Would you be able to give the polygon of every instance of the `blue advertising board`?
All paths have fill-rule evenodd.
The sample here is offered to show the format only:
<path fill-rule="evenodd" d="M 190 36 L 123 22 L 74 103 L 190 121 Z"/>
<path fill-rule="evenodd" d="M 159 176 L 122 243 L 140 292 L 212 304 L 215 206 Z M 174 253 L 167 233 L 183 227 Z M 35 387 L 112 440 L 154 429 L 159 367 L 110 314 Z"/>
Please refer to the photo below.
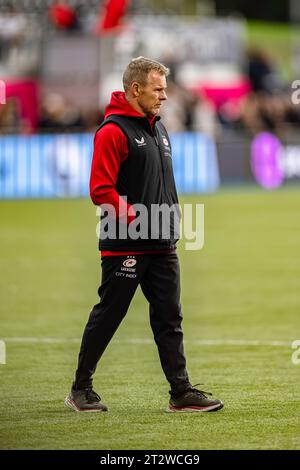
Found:
<path fill-rule="evenodd" d="M 0 198 L 5 199 L 32 198 L 83 197 L 89 195 L 89 185 L 90 169 L 93 147 L 93 134 L 87 133 L 79 134 L 60 134 L 24 136 L 12 135 L 0 137 Z M 215 142 L 210 138 L 198 133 L 186 133 L 171 134 L 174 174 L 179 193 L 198 193 L 215 191 L 219 185 L 219 173 Z"/>

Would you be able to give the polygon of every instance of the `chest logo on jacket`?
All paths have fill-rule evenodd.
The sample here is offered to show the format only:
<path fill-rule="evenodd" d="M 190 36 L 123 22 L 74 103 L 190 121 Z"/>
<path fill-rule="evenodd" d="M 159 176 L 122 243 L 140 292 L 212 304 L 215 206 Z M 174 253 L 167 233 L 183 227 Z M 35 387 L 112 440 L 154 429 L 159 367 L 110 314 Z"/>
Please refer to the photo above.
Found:
<path fill-rule="evenodd" d="M 147 145 L 143 136 L 140 140 L 136 138 L 135 137 L 136 144 L 137 142 L 138 147 Z"/>

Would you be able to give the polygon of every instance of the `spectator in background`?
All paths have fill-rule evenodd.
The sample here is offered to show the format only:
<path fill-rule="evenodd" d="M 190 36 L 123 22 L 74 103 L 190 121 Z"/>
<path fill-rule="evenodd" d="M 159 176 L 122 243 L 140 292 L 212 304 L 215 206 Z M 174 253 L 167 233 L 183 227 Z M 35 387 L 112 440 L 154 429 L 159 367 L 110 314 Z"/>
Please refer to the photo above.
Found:
<path fill-rule="evenodd" d="M 57 29 L 66 30 L 72 30 L 77 29 L 78 23 L 77 16 L 75 11 L 69 4 L 68 0 L 58 0 L 53 3 L 49 8 L 49 16 L 53 24 Z"/>
<path fill-rule="evenodd" d="M 275 64 L 270 55 L 260 48 L 252 48 L 248 53 L 249 62 L 248 67 L 248 74 L 252 88 L 252 92 L 241 100 L 237 118 L 234 124 L 237 130 L 243 129 L 254 135 L 259 132 L 268 131 L 273 133 L 280 137 L 284 137 L 286 133 L 294 129 L 300 124 L 300 116 L 298 108 L 291 103 L 291 99 L 278 72 Z"/>
<path fill-rule="evenodd" d="M 279 74 L 277 70 L 274 62 L 271 58 L 267 53 L 267 52 L 259 48 L 251 48 L 248 52 L 248 74 L 252 87 L 255 92 L 263 92 L 272 93 L 275 91 L 282 90 L 283 84 L 280 78 Z"/>
<path fill-rule="evenodd" d="M 191 130 L 193 131 L 200 132 L 215 139 L 220 130 L 215 111 L 214 107 L 210 101 L 206 100 L 198 94 L 194 97 L 193 108 L 193 116 Z"/>
<path fill-rule="evenodd" d="M 288 131 L 293 129 L 300 124 L 300 116 L 298 108 L 291 103 L 289 95 L 285 93 L 270 94 L 261 92 L 257 93 L 253 92 L 242 100 L 239 112 L 238 129 L 242 128 L 254 135 L 259 132 L 266 131 L 272 132 L 281 137 Z"/>
<path fill-rule="evenodd" d="M 255 134 L 263 127 L 263 123 L 259 111 L 259 105 L 256 93 L 252 92 L 252 93 L 246 96 L 242 99 L 240 103 L 239 116 L 236 122 L 237 130 L 244 129 L 248 130 L 251 134 Z"/>
<path fill-rule="evenodd" d="M 0 105 L 0 134 L 12 134 L 20 132 L 21 125 L 21 121 L 19 115 L 21 114 L 18 112 L 17 101 L 12 98 L 7 100 L 6 104 Z"/>
<path fill-rule="evenodd" d="M 24 37 L 26 31 L 27 25 L 26 17 L 23 13 L 18 11 L 12 6 L 7 6 L 0 14 L 0 62 L 4 62 L 8 59 L 12 49 L 18 46 L 22 41 Z"/>
<path fill-rule="evenodd" d="M 80 109 L 59 94 L 55 93 L 51 93 L 45 96 L 41 104 L 41 114 L 39 126 L 40 131 L 45 132 L 83 131 L 84 129 L 84 123 Z"/>
<path fill-rule="evenodd" d="M 83 117 L 85 129 L 88 132 L 95 132 L 96 130 L 103 121 L 104 119 L 104 110 L 100 110 L 97 108 L 92 108 L 85 110 L 83 113 Z"/>

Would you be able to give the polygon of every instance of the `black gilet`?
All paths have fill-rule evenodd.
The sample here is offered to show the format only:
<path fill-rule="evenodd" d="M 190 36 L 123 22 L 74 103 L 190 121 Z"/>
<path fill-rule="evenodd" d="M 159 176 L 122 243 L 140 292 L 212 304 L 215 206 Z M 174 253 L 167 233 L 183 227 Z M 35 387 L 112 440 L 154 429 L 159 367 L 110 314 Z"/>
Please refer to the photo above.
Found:
<path fill-rule="evenodd" d="M 118 251 L 133 251 L 162 250 L 175 248 L 178 237 L 178 227 L 172 216 L 170 218 L 170 236 L 165 237 L 160 225 L 159 228 L 151 226 L 151 206 L 164 204 L 170 207 L 177 206 L 177 216 L 179 218 L 178 199 L 173 172 L 170 140 L 167 131 L 160 121 L 160 117 L 156 117 L 153 129 L 146 117 L 136 117 L 117 115 L 110 115 L 100 126 L 97 131 L 108 123 L 115 123 L 123 132 L 127 138 L 128 144 L 128 158 L 121 164 L 116 184 L 116 190 L 121 197 L 126 196 L 128 204 L 142 204 L 148 208 L 148 235 L 147 239 L 138 238 L 132 239 L 128 237 L 124 239 L 119 236 L 119 226 L 122 222 L 117 222 L 116 238 L 112 237 L 108 238 L 105 229 L 101 229 L 99 244 L 99 250 Z M 103 225 L 107 213 L 101 216 Z M 124 237 L 124 225 L 123 232 Z"/>

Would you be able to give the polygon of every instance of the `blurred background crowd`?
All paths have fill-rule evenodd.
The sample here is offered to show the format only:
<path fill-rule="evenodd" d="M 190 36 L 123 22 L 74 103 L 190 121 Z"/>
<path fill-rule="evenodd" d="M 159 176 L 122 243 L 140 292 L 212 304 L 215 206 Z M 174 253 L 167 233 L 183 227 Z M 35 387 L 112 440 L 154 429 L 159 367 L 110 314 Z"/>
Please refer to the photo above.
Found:
<path fill-rule="evenodd" d="M 6 89 L 6 102 L 0 105 L 0 133 L 26 134 L 56 132 L 93 132 L 101 122 L 110 91 L 121 87 L 120 76 L 123 66 L 132 56 L 147 55 L 162 61 L 172 69 L 168 87 L 168 101 L 162 109 L 162 116 L 170 132 L 199 131 L 216 138 L 228 130 L 237 130 L 254 135 L 259 131 L 268 130 L 280 135 L 300 126 L 300 108 L 291 102 L 291 83 L 297 72 L 297 35 L 290 32 L 296 30 L 299 13 L 297 2 L 260 2 L 266 6 L 272 3 L 272 9 L 263 8 L 255 9 L 253 3 L 213 0 L 167 1 L 145 0 L 141 1 L 117 0 L 113 2 L 93 0 L 23 1 L 0 1 L 0 78 Z M 260 28 L 259 20 L 264 20 L 266 15 L 273 16 L 274 24 L 267 29 Z M 176 45 L 176 31 L 186 40 Z M 275 31 L 280 40 L 280 47 L 276 48 Z"/>

